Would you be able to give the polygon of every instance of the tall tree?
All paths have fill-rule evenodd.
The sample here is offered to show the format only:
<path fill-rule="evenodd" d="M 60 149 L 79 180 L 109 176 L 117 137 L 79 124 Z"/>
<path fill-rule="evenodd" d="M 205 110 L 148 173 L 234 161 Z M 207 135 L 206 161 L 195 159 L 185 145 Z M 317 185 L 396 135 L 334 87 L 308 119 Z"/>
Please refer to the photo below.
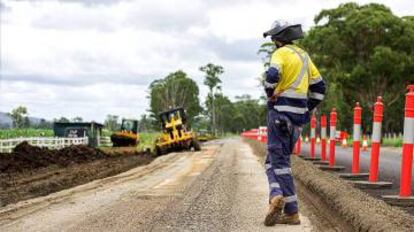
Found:
<path fill-rule="evenodd" d="M 114 131 L 118 129 L 118 124 L 119 116 L 115 115 L 108 114 L 105 119 L 104 124 L 107 129 L 111 131 Z"/>
<path fill-rule="evenodd" d="M 166 78 L 153 81 L 150 86 L 150 110 L 153 118 L 157 120 L 154 121 L 159 125 L 158 115 L 160 112 L 168 110 L 174 108 L 181 107 L 185 108 L 187 112 L 190 125 L 192 124 L 193 118 L 201 112 L 201 109 L 198 96 L 199 94 L 199 89 L 195 81 L 188 77 L 186 73 L 180 70 L 169 74 Z"/>
<path fill-rule="evenodd" d="M 19 106 L 14 109 L 13 109 L 11 113 L 7 114 L 12 118 L 13 122 L 13 127 L 18 128 L 23 128 L 27 123 L 26 117 L 28 116 L 28 112 L 26 107 L 22 106 Z"/>
<path fill-rule="evenodd" d="M 215 91 L 221 89 L 220 82 L 221 84 L 221 79 L 218 77 L 225 72 L 222 66 L 211 64 L 213 63 L 208 63 L 207 65 L 200 67 L 200 71 L 204 72 L 205 74 L 204 84 L 209 87 L 209 95 L 207 104 L 211 106 L 211 114 L 213 129 L 213 133 L 216 134 L 216 115 L 215 102 L 214 104 L 215 98 Z"/>
<path fill-rule="evenodd" d="M 83 122 L 83 118 L 79 116 L 75 116 L 77 117 L 72 118 L 72 122 Z"/>
<path fill-rule="evenodd" d="M 154 123 L 152 119 L 146 114 L 142 114 L 140 119 L 139 122 L 139 131 L 142 132 L 146 132 L 150 131 Z"/>
<path fill-rule="evenodd" d="M 67 118 L 62 116 L 62 117 L 58 119 L 54 119 L 55 122 L 65 123 L 69 123 L 71 121 Z"/>

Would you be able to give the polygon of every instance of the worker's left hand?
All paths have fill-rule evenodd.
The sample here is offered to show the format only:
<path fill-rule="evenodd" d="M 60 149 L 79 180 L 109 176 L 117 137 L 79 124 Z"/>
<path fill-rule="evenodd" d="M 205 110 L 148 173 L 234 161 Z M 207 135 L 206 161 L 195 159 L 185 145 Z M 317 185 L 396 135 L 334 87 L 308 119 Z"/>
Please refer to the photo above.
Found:
<path fill-rule="evenodd" d="M 273 94 L 272 96 L 268 98 L 268 101 L 275 102 L 277 99 L 277 95 Z"/>

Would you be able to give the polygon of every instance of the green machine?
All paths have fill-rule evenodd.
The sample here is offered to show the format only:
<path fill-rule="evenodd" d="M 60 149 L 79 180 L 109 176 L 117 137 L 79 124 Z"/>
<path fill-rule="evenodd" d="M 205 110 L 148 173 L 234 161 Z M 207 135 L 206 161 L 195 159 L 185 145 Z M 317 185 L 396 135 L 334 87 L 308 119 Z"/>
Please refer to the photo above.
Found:
<path fill-rule="evenodd" d="M 53 126 L 54 133 L 56 137 L 77 138 L 88 137 L 89 146 L 95 147 L 99 146 L 101 136 L 104 125 L 94 122 L 55 122 Z"/>

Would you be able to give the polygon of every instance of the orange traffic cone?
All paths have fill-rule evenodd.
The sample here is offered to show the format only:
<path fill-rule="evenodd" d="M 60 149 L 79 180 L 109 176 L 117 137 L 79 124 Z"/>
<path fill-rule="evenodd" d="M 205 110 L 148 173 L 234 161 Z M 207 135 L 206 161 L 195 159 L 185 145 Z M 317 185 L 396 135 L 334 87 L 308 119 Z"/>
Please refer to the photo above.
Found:
<path fill-rule="evenodd" d="M 368 144 L 367 137 L 366 138 L 365 134 L 363 138 L 362 151 L 368 151 Z"/>
<path fill-rule="evenodd" d="M 346 138 L 343 138 L 342 143 L 342 147 L 344 148 L 348 146 L 347 143 L 347 142 Z"/>

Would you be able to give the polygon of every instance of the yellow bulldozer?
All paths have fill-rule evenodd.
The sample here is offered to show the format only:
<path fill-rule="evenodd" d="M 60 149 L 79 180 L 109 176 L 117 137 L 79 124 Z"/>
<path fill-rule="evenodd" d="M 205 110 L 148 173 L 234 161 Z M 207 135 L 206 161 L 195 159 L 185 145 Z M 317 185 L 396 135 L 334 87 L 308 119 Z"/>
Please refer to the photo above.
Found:
<path fill-rule="evenodd" d="M 128 119 L 123 119 L 122 122 L 120 130 L 115 132 L 111 135 L 111 140 L 114 148 L 115 147 L 128 147 L 137 146 L 139 143 L 138 124 L 138 120 Z"/>
<path fill-rule="evenodd" d="M 197 135 L 198 141 L 203 142 L 205 142 L 215 139 L 215 136 L 207 130 L 199 130 Z"/>
<path fill-rule="evenodd" d="M 159 118 L 161 122 L 162 128 L 162 134 L 156 139 L 154 147 L 154 151 L 157 156 L 169 153 L 170 152 L 188 150 L 194 149 L 195 151 L 199 151 L 201 148 L 195 133 L 187 130 L 186 126 L 187 122 L 187 118 L 186 113 L 184 109 L 180 107 L 163 112 L 159 114 Z"/>

